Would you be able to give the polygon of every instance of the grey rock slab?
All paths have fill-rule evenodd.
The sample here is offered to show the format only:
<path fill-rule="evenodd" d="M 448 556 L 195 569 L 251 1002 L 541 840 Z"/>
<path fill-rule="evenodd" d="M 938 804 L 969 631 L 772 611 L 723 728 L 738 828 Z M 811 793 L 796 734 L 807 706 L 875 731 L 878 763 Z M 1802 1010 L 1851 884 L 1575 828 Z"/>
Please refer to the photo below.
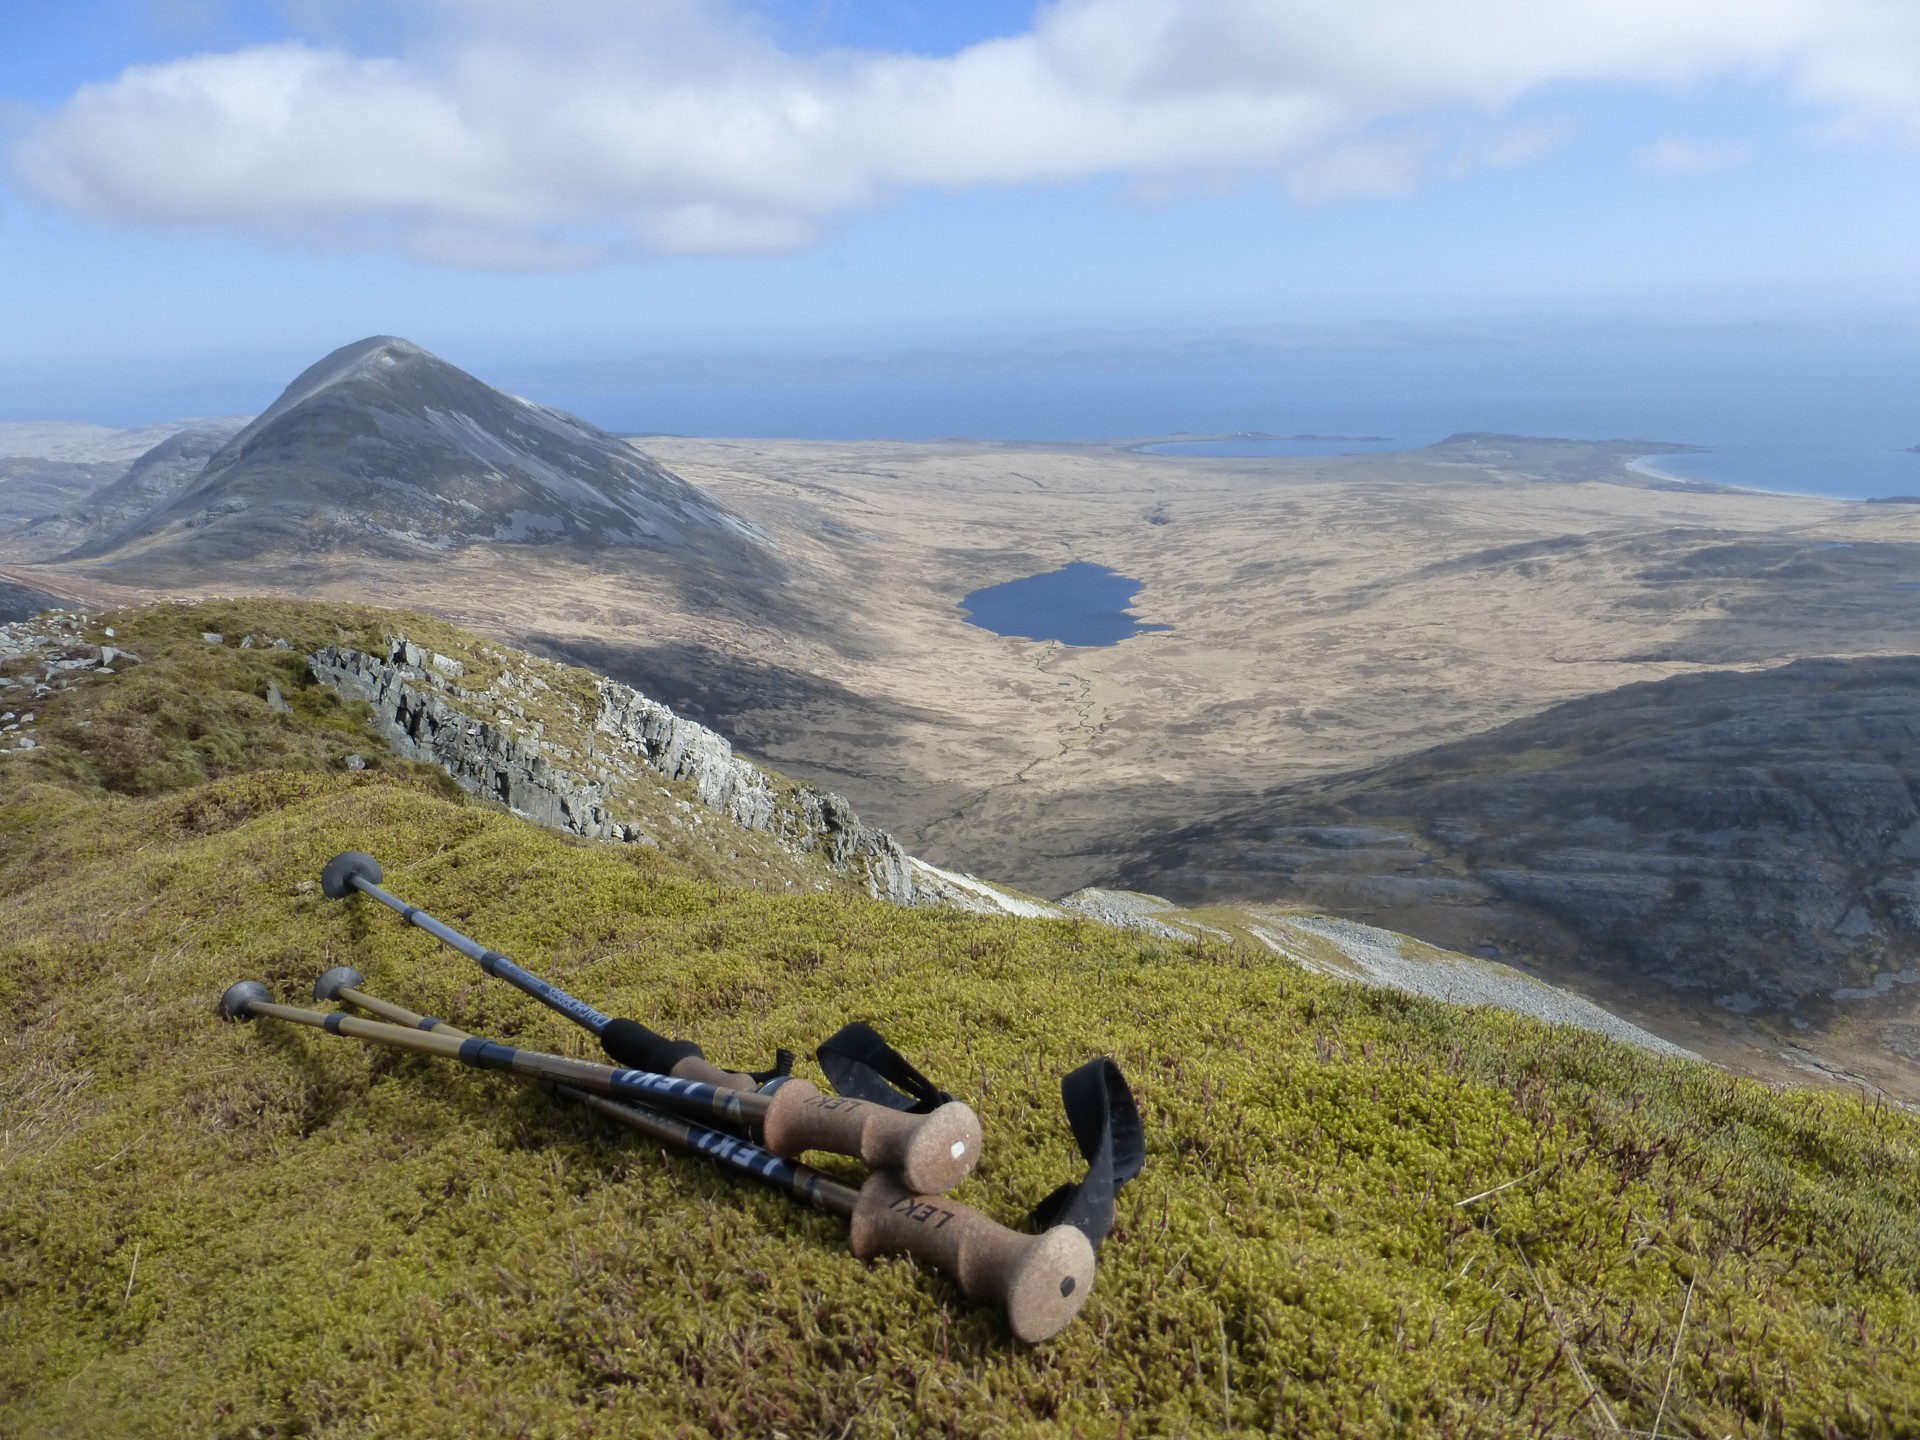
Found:
<path fill-rule="evenodd" d="M 1287 947 L 1274 932 L 1289 928 L 1322 937 L 1336 945 L 1364 982 L 1461 1005 L 1487 1004 L 1555 1024 L 1575 1026 L 1661 1054 L 1698 1059 L 1694 1054 L 1584 999 L 1497 962 L 1441 952 L 1409 955 L 1404 935 L 1349 921 L 1325 917 L 1269 916 L 1267 926 L 1255 928 L 1263 941 L 1280 953 L 1311 964 L 1298 946 Z"/>
<path fill-rule="evenodd" d="M 498 693 L 461 691 L 456 698 L 448 676 L 427 667 L 432 656 L 404 637 L 396 637 L 386 656 L 330 646 L 309 656 L 308 672 L 337 693 L 370 703 L 382 732 L 398 755 L 439 765 L 469 793 L 485 796 L 543 825 L 589 838 L 651 843 L 637 828 L 615 818 L 609 783 L 556 761 L 541 739 L 477 717 L 454 702 L 495 704 Z M 803 784 L 780 783 L 737 755 L 725 738 L 620 683 L 602 678 L 591 728 L 607 756 L 628 758 L 665 778 L 689 784 L 699 804 L 743 829 L 771 835 L 796 856 L 817 853 L 837 872 L 859 874 L 874 897 L 907 904 L 924 901 L 907 856 L 893 836 L 860 820 L 844 797 Z"/>

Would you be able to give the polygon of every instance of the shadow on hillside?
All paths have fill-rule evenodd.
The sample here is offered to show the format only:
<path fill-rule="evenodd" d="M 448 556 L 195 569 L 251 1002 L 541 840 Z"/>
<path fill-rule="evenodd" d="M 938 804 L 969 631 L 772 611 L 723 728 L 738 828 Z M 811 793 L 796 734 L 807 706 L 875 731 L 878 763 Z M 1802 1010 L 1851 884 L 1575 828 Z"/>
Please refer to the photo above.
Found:
<path fill-rule="evenodd" d="M 45 592 L 0 580 L 0 623 L 27 619 L 44 610 L 67 607 L 71 602 Z"/>
<path fill-rule="evenodd" d="M 876 747 L 892 743 L 905 723 L 938 723 L 938 712 L 876 699 L 825 678 L 696 644 L 629 645 L 572 637 L 529 634 L 514 638 L 513 643 L 548 658 L 589 668 L 629 685 L 751 751 L 776 747 L 823 727 L 864 733 Z"/>
<path fill-rule="evenodd" d="M 1870 999 L 1886 1010 L 1920 955 L 1920 656 L 1811 660 L 1755 672 L 1702 672 L 1577 699 L 1472 738 L 1363 771 L 1286 787 L 1164 835 L 1117 869 L 1112 881 L 1186 902 L 1295 899 L 1462 949 L 1490 943 L 1576 964 L 1615 962 L 1631 975 L 1709 996 L 1742 1013 L 1761 1008 L 1821 1020 L 1842 1000 Z"/>

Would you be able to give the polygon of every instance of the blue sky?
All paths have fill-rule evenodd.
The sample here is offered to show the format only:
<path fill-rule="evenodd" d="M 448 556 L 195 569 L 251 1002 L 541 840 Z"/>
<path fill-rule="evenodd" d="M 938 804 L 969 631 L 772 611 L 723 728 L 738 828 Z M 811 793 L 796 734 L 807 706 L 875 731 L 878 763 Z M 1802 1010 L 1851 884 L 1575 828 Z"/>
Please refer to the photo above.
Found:
<path fill-rule="evenodd" d="M 78 418 L 124 423 L 263 405 L 287 376 L 323 351 L 371 332 L 401 333 L 483 373 L 539 378 L 601 364 L 688 370 L 675 356 L 817 372 L 826 357 L 910 355 L 924 373 L 1021 373 L 1060 336 L 1111 331 L 1130 354 L 1193 347 L 1195 335 L 1294 328 L 1394 343 L 1395 327 L 1510 325 L 1577 335 L 1596 325 L 1782 320 L 1813 327 L 1913 324 L 1920 313 L 1920 30 L 1877 0 L 1569 2 L 1561 19 L 1514 39 L 1515 0 L 1427 0 L 1451 31 L 1410 31 L 1395 0 L 1073 0 L 1059 7 L 859 0 L 725 8 L 695 0 L 333 0 L 281 5 L 194 0 L 13 0 L 0 11 L 0 316 L 0 418 Z M 577 114 L 546 134 L 543 119 L 578 100 Z M 726 408 L 689 406 L 707 424 L 726 425 Z M 365 133 L 340 135 L 342 116 L 368 116 Z"/>

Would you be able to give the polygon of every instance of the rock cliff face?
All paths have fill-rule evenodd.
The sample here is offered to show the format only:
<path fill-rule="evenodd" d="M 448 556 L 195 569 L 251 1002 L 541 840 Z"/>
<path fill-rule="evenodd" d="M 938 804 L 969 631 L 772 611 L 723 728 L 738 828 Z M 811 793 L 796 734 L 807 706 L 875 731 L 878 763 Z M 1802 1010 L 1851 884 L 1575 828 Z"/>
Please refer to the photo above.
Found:
<path fill-rule="evenodd" d="M 0 623 L 25 620 L 44 611 L 62 608 L 67 603 L 59 597 L 0 578 Z"/>
<path fill-rule="evenodd" d="M 1122 872 L 1124 883 L 1190 900 L 1290 898 L 1365 917 L 1458 949 L 1521 949 L 1549 959 L 1602 965 L 1711 996 L 1725 1008 L 1829 1016 L 1920 980 L 1920 657 L 1802 661 L 1764 672 L 1713 672 L 1622 688 L 1376 770 L 1277 792 L 1222 821 L 1181 830 Z"/>
<path fill-rule="evenodd" d="M 440 765 L 468 792 L 491 798 L 540 823 L 589 838 L 649 843 L 644 830 L 619 818 L 619 784 L 638 778 L 640 767 L 670 781 L 686 782 L 699 803 L 745 829 L 773 836 L 794 855 L 817 855 L 834 871 L 858 875 L 874 897 L 909 904 L 938 899 L 915 882 L 915 868 L 893 836 L 861 821 L 843 797 L 772 776 L 734 755 L 727 739 L 616 681 L 599 679 L 597 713 L 580 716 L 581 734 L 591 736 L 583 753 L 546 739 L 543 722 L 526 719 L 521 698 L 549 686 L 509 670 L 489 689 L 466 689 L 460 662 L 425 651 L 402 635 L 385 656 L 330 646 L 308 657 L 313 678 L 348 698 L 368 701 L 388 742 L 403 756 Z M 520 712 L 522 724 L 488 720 L 473 711 Z"/>

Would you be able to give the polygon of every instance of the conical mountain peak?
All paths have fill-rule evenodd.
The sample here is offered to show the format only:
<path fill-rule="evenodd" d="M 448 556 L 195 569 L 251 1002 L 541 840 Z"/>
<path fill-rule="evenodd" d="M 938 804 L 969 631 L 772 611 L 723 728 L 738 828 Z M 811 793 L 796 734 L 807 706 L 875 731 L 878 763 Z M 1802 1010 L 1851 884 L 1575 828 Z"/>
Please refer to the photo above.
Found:
<path fill-rule="evenodd" d="M 571 415 L 505 394 L 408 340 L 379 334 L 339 348 L 299 374 L 271 406 L 215 454 L 188 490 L 119 534 L 75 553 L 75 558 L 99 555 L 235 558 L 285 550 L 359 549 L 391 554 L 443 551 L 478 542 L 555 544 L 595 550 L 624 546 L 696 554 L 730 569 L 765 569 L 769 559 L 750 527 L 702 493 L 614 436 Z"/>

